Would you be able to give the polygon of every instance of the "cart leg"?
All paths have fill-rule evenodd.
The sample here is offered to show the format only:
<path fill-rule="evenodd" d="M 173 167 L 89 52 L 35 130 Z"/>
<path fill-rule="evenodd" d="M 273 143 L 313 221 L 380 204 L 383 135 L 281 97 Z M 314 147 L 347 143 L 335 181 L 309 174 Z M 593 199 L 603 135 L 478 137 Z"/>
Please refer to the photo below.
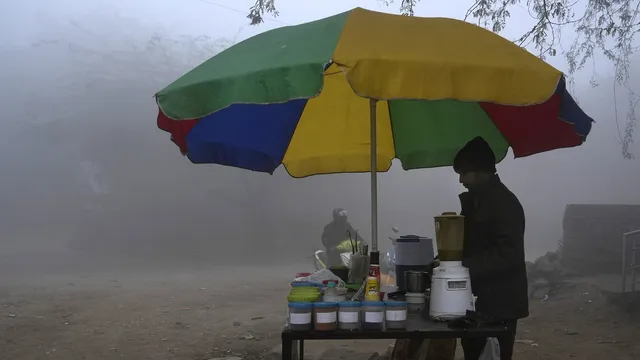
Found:
<path fill-rule="evenodd" d="M 293 340 L 291 346 L 292 355 L 291 358 L 293 360 L 299 360 L 299 342 L 302 340 Z"/>
<path fill-rule="evenodd" d="M 304 360 L 304 340 L 299 340 L 299 348 L 298 359 L 300 360 Z"/>
<path fill-rule="evenodd" d="M 287 337 L 286 338 L 283 334 L 282 339 L 282 360 L 294 360 L 294 353 L 297 349 L 294 348 L 294 341 Z"/>

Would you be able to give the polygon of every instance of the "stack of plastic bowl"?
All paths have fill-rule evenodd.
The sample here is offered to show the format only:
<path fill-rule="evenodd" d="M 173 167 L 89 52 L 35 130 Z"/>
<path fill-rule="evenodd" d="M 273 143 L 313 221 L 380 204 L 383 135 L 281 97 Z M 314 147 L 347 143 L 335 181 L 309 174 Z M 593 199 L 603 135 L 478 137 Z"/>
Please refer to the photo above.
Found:
<path fill-rule="evenodd" d="M 291 282 L 291 289 L 287 299 L 290 302 L 314 302 L 319 300 L 321 296 L 320 289 L 317 284 L 310 282 Z"/>

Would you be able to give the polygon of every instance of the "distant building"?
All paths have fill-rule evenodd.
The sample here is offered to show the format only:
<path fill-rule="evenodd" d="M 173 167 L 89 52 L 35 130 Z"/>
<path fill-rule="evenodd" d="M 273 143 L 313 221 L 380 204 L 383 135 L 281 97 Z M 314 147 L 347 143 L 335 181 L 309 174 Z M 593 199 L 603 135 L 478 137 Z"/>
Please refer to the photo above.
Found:
<path fill-rule="evenodd" d="M 580 275 L 594 275 L 606 273 L 621 273 L 622 261 L 622 233 L 640 229 L 640 205 L 577 204 L 568 204 L 565 209 L 563 224 L 563 238 L 562 261 L 563 266 Z"/>

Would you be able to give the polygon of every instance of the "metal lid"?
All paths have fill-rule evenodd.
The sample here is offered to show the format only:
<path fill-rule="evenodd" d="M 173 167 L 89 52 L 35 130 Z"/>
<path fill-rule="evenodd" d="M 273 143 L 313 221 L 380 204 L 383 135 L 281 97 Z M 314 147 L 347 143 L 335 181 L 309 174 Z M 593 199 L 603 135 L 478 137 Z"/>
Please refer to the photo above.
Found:
<path fill-rule="evenodd" d="M 423 241 L 432 241 L 432 239 L 428 237 L 423 237 L 415 235 L 403 235 L 396 239 L 395 238 L 396 242 L 409 243 L 417 243 Z"/>
<path fill-rule="evenodd" d="M 457 219 L 464 218 L 464 216 L 463 215 L 459 215 L 455 212 L 443 212 L 442 214 L 434 217 L 436 219 Z"/>
<path fill-rule="evenodd" d="M 425 270 L 405 270 L 404 273 L 407 274 L 415 274 L 428 275 L 426 276 L 430 275 L 430 272 Z"/>

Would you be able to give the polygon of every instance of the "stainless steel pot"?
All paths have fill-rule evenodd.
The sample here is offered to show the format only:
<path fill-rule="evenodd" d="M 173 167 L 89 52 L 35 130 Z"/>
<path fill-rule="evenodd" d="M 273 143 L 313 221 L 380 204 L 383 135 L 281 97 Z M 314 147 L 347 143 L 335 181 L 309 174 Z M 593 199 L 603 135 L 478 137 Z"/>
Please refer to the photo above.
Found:
<path fill-rule="evenodd" d="M 405 279 L 406 291 L 410 293 L 424 293 L 427 289 L 429 287 L 430 277 L 429 273 L 425 271 L 405 271 L 404 275 Z"/>

